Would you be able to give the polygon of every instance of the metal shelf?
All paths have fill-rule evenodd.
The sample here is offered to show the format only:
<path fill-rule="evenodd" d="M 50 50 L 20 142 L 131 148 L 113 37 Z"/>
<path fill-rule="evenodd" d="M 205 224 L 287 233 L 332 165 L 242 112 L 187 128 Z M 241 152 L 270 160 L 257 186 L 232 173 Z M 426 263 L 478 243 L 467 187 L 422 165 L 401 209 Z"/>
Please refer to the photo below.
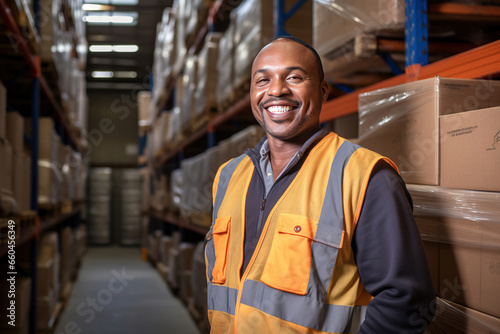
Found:
<path fill-rule="evenodd" d="M 62 214 L 56 217 L 49 218 L 41 221 L 37 218 L 35 225 L 30 227 L 25 231 L 23 231 L 19 237 L 15 239 L 16 243 L 16 248 L 35 238 L 38 238 L 41 233 L 76 216 L 80 213 L 80 210 L 74 210 L 71 212 L 66 214 Z M 2 244 L 0 247 L 0 259 L 7 254 L 8 250 L 7 244 Z"/>
<path fill-rule="evenodd" d="M 150 214 L 150 215 L 156 219 L 164 223 L 179 227 L 179 228 L 188 230 L 192 231 L 201 235 L 204 235 L 209 231 L 209 227 L 205 227 L 188 223 L 182 220 L 177 218 L 170 214 L 163 214 L 158 212 L 154 212 Z"/>

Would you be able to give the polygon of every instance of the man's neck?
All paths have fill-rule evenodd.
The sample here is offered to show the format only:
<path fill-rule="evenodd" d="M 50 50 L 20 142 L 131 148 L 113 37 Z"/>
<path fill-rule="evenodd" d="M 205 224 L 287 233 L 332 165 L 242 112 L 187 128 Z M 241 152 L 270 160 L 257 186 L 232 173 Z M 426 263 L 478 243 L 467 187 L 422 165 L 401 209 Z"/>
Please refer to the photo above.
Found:
<path fill-rule="evenodd" d="M 298 140 L 291 142 L 285 141 L 275 138 L 268 136 L 268 142 L 270 154 L 270 158 L 271 166 L 273 171 L 274 179 L 278 177 L 287 165 L 294 156 L 300 149 L 310 136 L 315 133 L 314 131 L 306 136 Z"/>

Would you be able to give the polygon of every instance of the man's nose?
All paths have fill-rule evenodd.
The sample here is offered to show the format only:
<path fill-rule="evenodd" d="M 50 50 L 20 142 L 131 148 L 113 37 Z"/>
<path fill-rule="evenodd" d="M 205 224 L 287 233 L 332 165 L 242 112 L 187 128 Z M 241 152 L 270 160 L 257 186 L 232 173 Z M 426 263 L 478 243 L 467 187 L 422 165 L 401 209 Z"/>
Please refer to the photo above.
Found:
<path fill-rule="evenodd" d="M 287 84 L 284 80 L 280 79 L 274 79 L 270 84 L 270 86 L 268 90 L 268 95 L 273 96 L 279 96 L 286 95 L 290 93 L 290 90 Z"/>

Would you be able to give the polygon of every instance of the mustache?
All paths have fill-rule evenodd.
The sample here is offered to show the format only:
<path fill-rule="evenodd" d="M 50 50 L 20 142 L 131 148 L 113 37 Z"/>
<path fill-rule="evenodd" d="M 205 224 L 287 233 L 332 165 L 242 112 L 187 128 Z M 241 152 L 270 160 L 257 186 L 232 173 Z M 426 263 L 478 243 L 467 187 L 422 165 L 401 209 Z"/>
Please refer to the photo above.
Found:
<path fill-rule="evenodd" d="M 286 102 L 287 104 L 291 104 L 296 107 L 300 107 L 300 103 L 294 100 L 284 97 L 279 98 L 273 97 L 275 98 L 270 98 L 266 100 L 259 103 L 259 106 L 262 110 L 264 107 L 264 105 L 275 102 Z"/>

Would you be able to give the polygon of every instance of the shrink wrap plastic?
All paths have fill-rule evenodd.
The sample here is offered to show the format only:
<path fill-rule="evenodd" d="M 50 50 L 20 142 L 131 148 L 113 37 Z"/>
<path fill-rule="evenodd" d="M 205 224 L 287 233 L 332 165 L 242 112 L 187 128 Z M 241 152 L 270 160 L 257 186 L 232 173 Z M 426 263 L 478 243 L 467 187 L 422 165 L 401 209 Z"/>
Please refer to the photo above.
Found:
<path fill-rule="evenodd" d="M 38 195 L 38 203 L 49 204 L 59 203 L 60 197 L 59 193 L 62 192 L 64 178 L 62 172 L 62 165 L 59 160 L 59 155 L 62 144 L 52 125 L 51 127 L 52 122 L 48 122 L 50 128 L 42 129 L 50 131 L 50 140 L 46 141 L 49 145 L 39 146 L 40 158 L 38 161 L 38 178 L 39 182 L 38 187 L 39 188 Z M 40 128 L 40 136 L 45 133 Z"/>
<path fill-rule="evenodd" d="M 165 139 L 168 149 L 175 147 L 181 138 L 182 133 L 181 126 L 181 113 L 180 108 L 175 108 L 170 112 L 168 124 L 168 129 L 165 135 Z"/>
<path fill-rule="evenodd" d="M 243 153 L 246 149 L 255 147 L 255 146 L 265 134 L 260 126 L 251 126 L 239 132 L 228 139 L 220 142 L 217 146 L 210 149 L 194 157 L 182 161 L 181 166 L 183 174 L 182 179 L 181 212 L 185 219 L 193 223 L 204 226 L 210 226 L 210 213 L 212 202 L 212 187 L 214 178 L 219 167 L 228 160 L 236 157 Z"/>
<path fill-rule="evenodd" d="M 217 105 L 222 106 L 227 103 L 232 99 L 234 75 L 234 68 L 233 64 L 234 58 L 234 34 L 235 28 L 234 17 L 234 13 L 232 13 L 230 22 L 227 29 L 223 35 L 219 42 L 219 50 L 217 62 L 217 68 L 218 80 L 216 85 L 217 89 L 216 95 L 217 99 Z"/>
<path fill-rule="evenodd" d="M 407 183 L 435 185 L 439 185 L 439 116 L 465 111 L 492 107 L 500 104 L 500 82 L 489 80 L 472 80 L 435 77 L 428 79 L 407 83 L 360 94 L 358 103 L 359 119 L 359 144 L 375 151 L 393 160 L 400 170 L 401 174 Z"/>
<path fill-rule="evenodd" d="M 492 248 L 500 251 L 500 193 L 450 189 L 434 186 L 408 185 L 408 189 L 413 199 L 414 205 L 414 214 L 417 219 L 419 227 L 423 240 L 445 243 L 453 243 Z M 458 219 L 460 223 L 446 223 L 438 220 L 441 219 Z"/>
<path fill-rule="evenodd" d="M 435 318 L 426 330 L 424 334 L 449 334 L 447 333 L 462 334 L 470 333 L 479 334 L 483 334 L 500 333 L 500 319 L 493 317 L 466 307 L 462 306 L 441 298 L 437 298 L 435 308 Z"/>
<path fill-rule="evenodd" d="M 183 170 L 180 168 L 175 170 L 171 174 L 171 181 L 170 185 L 171 193 L 171 207 L 174 212 L 179 212 L 182 204 L 184 176 Z"/>
<path fill-rule="evenodd" d="M 208 33 L 203 47 L 199 54 L 197 63 L 198 69 L 198 80 L 195 95 L 195 104 L 193 110 L 193 118 L 199 117 L 206 111 L 217 110 L 217 102 L 216 95 L 218 84 L 218 79 L 217 64 L 219 52 L 219 41 L 222 37 L 222 33 Z"/>
<path fill-rule="evenodd" d="M 321 56 L 327 55 L 327 58 L 336 58 L 328 55 L 352 40 L 357 35 L 363 33 L 369 33 L 378 35 L 385 34 L 404 36 L 405 16 L 404 10 L 405 6 L 405 0 L 382 0 L 378 1 L 356 0 L 314 0 L 314 12 L 313 45 Z"/>
<path fill-rule="evenodd" d="M 189 55 L 186 59 L 184 70 L 184 73 L 182 77 L 182 95 L 176 103 L 180 103 L 181 111 L 181 123 L 182 129 L 189 128 L 190 123 L 192 119 L 193 111 L 195 104 L 195 96 L 197 80 L 197 63 L 198 63 L 197 59 L 198 57 L 194 55 Z"/>

